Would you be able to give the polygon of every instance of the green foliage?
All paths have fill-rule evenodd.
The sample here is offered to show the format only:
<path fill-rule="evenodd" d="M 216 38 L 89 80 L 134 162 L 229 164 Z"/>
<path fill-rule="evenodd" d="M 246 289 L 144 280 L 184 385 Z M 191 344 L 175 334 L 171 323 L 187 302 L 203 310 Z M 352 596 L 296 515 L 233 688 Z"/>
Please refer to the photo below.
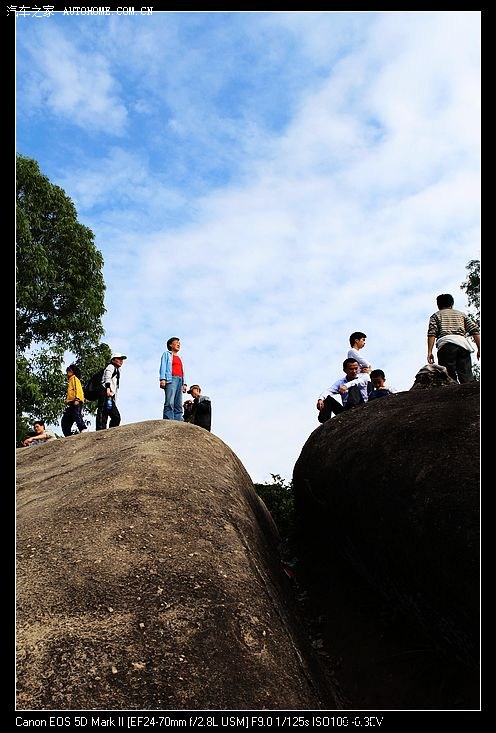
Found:
<path fill-rule="evenodd" d="M 471 260 L 466 267 L 468 271 L 467 279 L 461 284 L 461 289 L 464 290 L 467 295 L 469 307 L 473 310 L 469 313 L 480 326 L 480 260 Z"/>
<path fill-rule="evenodd" d="M 471 310 L 469 313 L 474 320 L 480 325 L 480 260 L 472 260 L 465 266 L 468 272 L 467 279 L 461 285 L 461 289 L 465 291 L 468 299 L 468 303 Z M 480 379 L 480 368 L 479 364 L 474 364 L 472 368 L 474 377 L 478 382 Z"/>
<path fill-rule="evenodd" d="M 90 229 L 78 222 L 75 208 L 70 198 L 41 172 L 37 162 L 22 155 L 17 155 L 16 178 L 17 191 L 16 212 L 16 383 L 17 391 L 16 414 L 17 431 L 30 429 L 33 419 L 42 418 L 49 424 L 57 423 L 63 411 L 67 384 L 64 363 L 64 353 L 69 351 L 82 370 L 83 377 L 88 376 L 105 364 L 110 355 L 109 346 L 99 343 L 103 334 L 102 317 L 105 312 L 104 301 L 103 257 L 94 244 L 94 236 Z"/>
<path fill-rule="evenodd" d="M 294 512 L 294 499 L 292 486 L 292 482 L 287 482 L 278 474 L 271 474 L 274 483 L 254 484 L 254 487 L 258 495 L 264 502 L 272 516 L 277 526 L 282 537 L 286 537 L 290 535 L 293 528 L 294 520 L 293 516 Z"/>

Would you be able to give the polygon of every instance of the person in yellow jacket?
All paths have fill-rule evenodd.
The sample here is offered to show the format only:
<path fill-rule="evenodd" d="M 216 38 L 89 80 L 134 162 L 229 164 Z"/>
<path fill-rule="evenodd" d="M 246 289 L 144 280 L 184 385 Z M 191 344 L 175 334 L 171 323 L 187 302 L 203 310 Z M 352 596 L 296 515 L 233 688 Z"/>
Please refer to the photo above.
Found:
<path fill-rule="evenodd" d="M 74 422 L 81 433 L 88 429 L 82 417 L 82 409 L 84 402 L 84 393 L 80 379 L 81 375 L 78 365 L 72 364 L 67 367 L 66 371 L 68 379 L 68 383 L 66 401 L 66 409 L 61 420 L 61 425 L 64 436 L 67 437 L 71 435 L 71 430 Z"/>

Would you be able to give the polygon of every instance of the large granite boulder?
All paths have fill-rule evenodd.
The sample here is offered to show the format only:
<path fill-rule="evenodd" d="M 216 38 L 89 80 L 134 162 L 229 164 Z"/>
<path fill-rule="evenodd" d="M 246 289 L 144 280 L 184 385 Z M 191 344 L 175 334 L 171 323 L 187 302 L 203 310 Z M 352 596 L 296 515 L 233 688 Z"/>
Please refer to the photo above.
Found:
<path fill-rule="evenodd" d="M 17 709 L 161 709 L 319 709 L 323 683 L 294 621 L 291 595 L 277 559 L 277 530 L 238 458 L 219 438 L 191 424 L 157 420 L 74 436 L 18 451 L 17 584 Z M 331 692 L 323 691 L 328 706 Z"/>
<path fill-rule="evenodd" d="M 340 669 L 352 687 L 357 679 L 362 689 L 355 689 L 353 702 L 373 707 L 409 707 L 470 706 L 478 702 L 479 612 L 479 384 L 443 384 L 443 388 L 414 389 L 370 402 L 327 421 L 310 435 L 295 466 L 293 482 L 299 531 L 299 552 L 314 603 L 314 613 L 327 618 L 320 635 L 327 638 L 327 653 L 341 657 Z"/>

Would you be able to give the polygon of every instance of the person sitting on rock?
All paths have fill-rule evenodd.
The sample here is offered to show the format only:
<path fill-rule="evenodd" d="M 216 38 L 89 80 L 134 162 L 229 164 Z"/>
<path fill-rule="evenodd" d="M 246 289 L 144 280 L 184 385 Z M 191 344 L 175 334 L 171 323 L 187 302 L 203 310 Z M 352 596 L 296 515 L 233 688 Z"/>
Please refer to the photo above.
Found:
<path fill-rule="evenodd" d="M 346 358 L 343 363 L 343 370 L 346 376 L 338 380 L 332 385 L 321 393 L 317 401 L 317 408 L 319 412 L 318 418 L 319 422 L 325 422 L 332 417 L 333 412 L 336 416 L 344 411 L 364 403 L 368 401 L 368 386 L 370 383 L 370 377 L 368 373 L 360 372 L 360 367 L 355 358 Z M 333 394 L 341 394 L 342 405 L 332 397 Z"/>
<path fill-rule="evenodd" d="M 370 372 L 370 378 L 373 388 L 368 395 L 368 401 L 375 399 L 387 396 L 393 394 L 394 392 L 391 388 L 386 386 L 385 382 L 386 380 L 385 375 L 383 370 L 379 369 L 375 369 Z"/>
<path fill-rule="evenodd" d="M 211 430 L 211 402 L 210 398 L 201 394 L 201 387 L 194 383 L 187 392 L 193 397 L 193 400 L 187 400 L 184 404 L 184 421 L 200 426 L 209 431 Z"/>
<path fill-rule="evenodd" d="M 22 441 L 23 446 L 28 447 L 39 444 L 43 443 L 56 437 L 52 431 L 45 429 L 45 422 L 42 420 L 36 420 L 33 424 L 34 431 L 32 434 Z"/>

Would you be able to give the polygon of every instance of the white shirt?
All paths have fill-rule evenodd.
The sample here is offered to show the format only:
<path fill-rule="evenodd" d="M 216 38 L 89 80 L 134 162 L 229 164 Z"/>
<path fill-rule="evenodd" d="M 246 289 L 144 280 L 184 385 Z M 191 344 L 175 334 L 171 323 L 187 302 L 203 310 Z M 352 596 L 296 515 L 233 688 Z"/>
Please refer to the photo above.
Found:
<path fill-rule="evenodd" d="M 348 352 L 348 358 L 352 358 L 356 360 L 361 367 L 371 368 L 371 364 L 361 356 L 360 355 L 358 350 L 351 348 Z"/>
<path fill-rule="evenodd" d="M 324 400 L 329 394 L 340 394 L 343 405 L 346 404 L 347 398 L 347 391 L 341 394 L 339 392 L 339 387 L 346 385 L 348 388 L 357 384 L 360 388 L 360 391 L 365 402 L 368 401 L 367 383 L 370 382 L 370 378 L 369 374 L 365 373 L 363 374 L 359 374 L 355 379 L 348 381 L 346 377 L 340 379 L 321 393 L 318 398 Z"/>

